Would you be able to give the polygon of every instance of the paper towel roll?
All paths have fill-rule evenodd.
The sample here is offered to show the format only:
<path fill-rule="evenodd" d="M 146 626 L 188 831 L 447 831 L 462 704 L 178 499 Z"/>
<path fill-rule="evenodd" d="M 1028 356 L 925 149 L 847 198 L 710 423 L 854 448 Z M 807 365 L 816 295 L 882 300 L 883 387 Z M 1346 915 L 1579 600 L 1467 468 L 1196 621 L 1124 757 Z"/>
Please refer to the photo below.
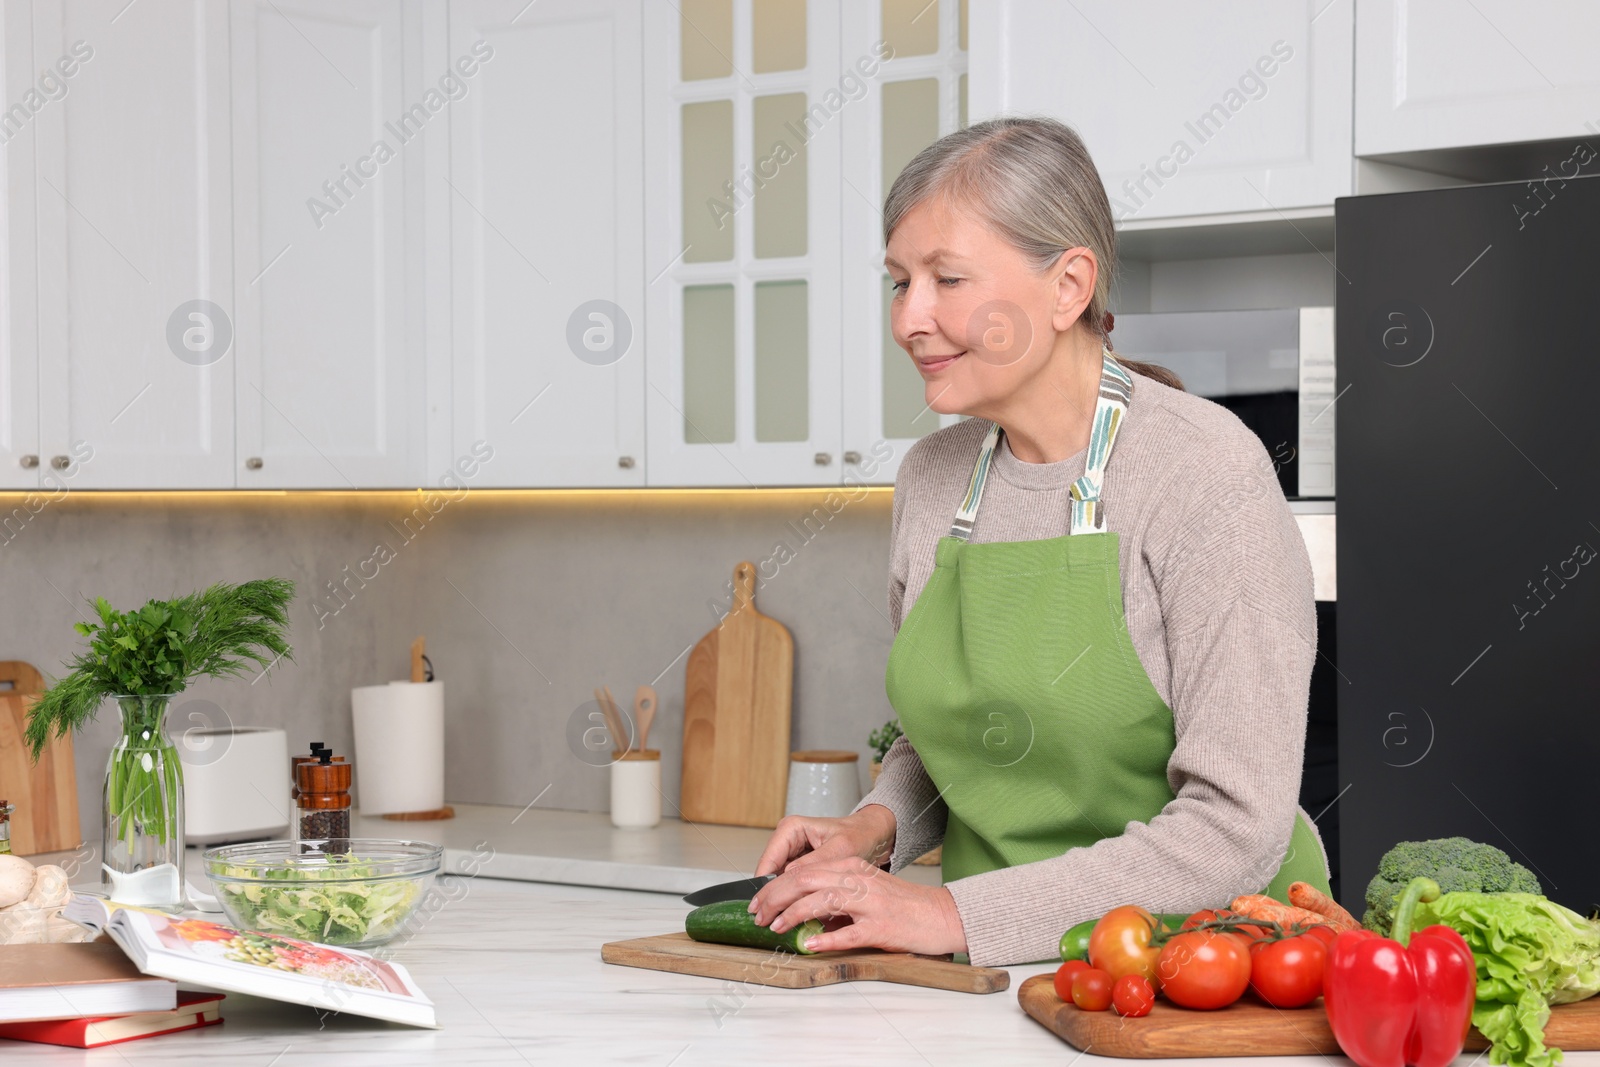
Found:
<path fill-rule="evenodd" d="M 356 805 L 364 815 L 437 810 L 444 805 L 444 702 L 442 681 L 415 683 L 403 680 L 383 685 L 356 687 L 351 692 L 355 740 L 355 769 Z"/>

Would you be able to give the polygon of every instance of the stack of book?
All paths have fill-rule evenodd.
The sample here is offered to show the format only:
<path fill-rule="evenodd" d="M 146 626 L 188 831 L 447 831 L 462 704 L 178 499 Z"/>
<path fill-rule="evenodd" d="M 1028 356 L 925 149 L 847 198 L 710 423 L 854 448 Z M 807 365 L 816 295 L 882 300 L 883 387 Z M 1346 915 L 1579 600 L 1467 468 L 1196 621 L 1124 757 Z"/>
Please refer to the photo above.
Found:
<path fill-rule="evenodd" d="M 110 941 L 78 944 L 31 944 L 0 947 L 0 1038 L 88 1048 L 220 1023 L 220 993 L 179 992 L 175 981 L 143 975 L 116 944 Z"/>
<path fill-rule="evenodd" d="M 90 930 L 97 939 L 79 944 L 0 945 L 0 1038 L 88 1048 L 220 1023 L 220 990 L 255 995 L 335 1013 L 345 1012 L 417 1026 L 437 1027 L 433 1006 L 402 967 L 359 951 L 244 931 L 199 919 L 182 919 L 159 912 L 124 907 L 92 897 L 77 896 L 62 914 Z M 204 987 L 208 992 L 179 991 L 178 982 Z"/>

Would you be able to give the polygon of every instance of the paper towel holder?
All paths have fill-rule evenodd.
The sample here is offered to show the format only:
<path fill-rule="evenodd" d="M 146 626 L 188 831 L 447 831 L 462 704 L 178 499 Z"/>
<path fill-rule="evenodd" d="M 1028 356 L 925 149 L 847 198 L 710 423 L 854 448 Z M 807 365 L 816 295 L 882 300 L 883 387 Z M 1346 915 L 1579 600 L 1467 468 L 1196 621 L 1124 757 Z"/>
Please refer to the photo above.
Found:
<path fill-rule="evenodd" d="M 419 635 L 410 645 L 410 682 L 414 684 L 419 683 L 432 683 L 436 677 L 434 668 L 430 658 L 425 654 L 425 636 Z M 454 808 L 447 804 L 439 808 L 425 811 L 383 813 L 381 817 L 391 821 L 432 821 L 455 818 Z"/>

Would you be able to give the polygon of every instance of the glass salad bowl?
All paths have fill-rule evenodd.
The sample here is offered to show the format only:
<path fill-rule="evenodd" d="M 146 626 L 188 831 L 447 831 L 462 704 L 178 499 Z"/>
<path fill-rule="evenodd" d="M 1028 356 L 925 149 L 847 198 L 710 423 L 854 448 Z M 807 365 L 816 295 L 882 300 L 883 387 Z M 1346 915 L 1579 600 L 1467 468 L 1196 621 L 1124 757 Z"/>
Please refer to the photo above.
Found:
<path fill-rule="evenodd" d="M 232 925 L 242 930 L 338 946 L 364 948 L 384 944 L 402 930 L 422 902 L 442 866 L 443 846 L 408 840 L 346 838 L 340 839 L 262 842 L 210 848 L 203 855 L 205 870 L 220 904 Z"/>

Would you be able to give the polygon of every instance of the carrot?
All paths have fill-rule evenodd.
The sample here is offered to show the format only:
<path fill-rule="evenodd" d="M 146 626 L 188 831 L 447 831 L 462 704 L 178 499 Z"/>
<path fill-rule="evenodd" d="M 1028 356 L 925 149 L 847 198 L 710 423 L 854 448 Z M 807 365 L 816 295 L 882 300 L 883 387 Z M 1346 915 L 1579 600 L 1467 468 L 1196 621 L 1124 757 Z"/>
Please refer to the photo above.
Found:
<path fill-rule="evenodd" d="M 1249 918 L 1278 922 L 1283 927 L 1287 928 L 1296 924 L 1331 924 L 1329 919 L 1322 914 L 1302 908 L 1284 904 L 1264 895 L 1255 894 L 1236 897 L 1230 904 L 1232 910 Z"/>
<path fill-rule="evenodd" d="M 1288 894 L 1291 905 L 1324 915 L 1329 924 L 1340 930 L 1361 928 L 1359 924 L 1350 913 L 1330 897 L 1305 882 L 1295 882 L 1288 887 Z"/>

